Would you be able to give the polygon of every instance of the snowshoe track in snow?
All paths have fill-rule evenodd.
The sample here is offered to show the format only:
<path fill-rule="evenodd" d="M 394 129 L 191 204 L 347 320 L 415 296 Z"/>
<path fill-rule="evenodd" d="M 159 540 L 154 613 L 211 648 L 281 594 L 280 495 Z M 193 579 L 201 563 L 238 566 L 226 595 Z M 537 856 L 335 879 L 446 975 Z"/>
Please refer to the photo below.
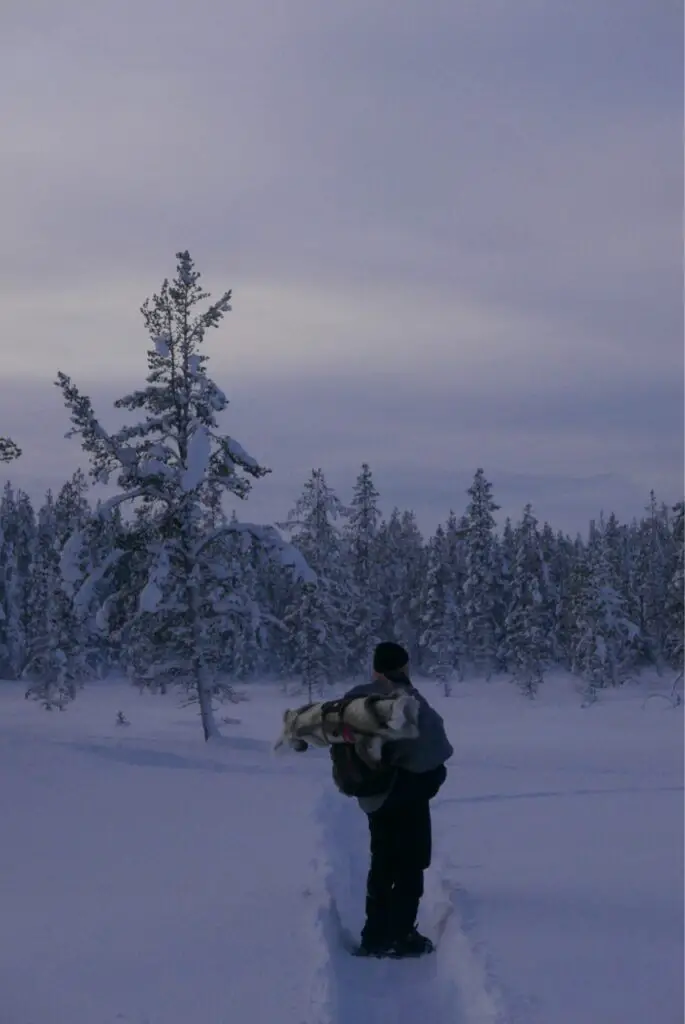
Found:
<path fill-rule="evenodd" d="M 343 801 L 325 791 L 316 810 L 321 836 L 320 880 L 324 894 L 321 918 L 322 936 L 327 946 L 328 970 L 328 1006 L 332 1024 L 417 1024 L 418 1020 L 436 1024 L 505 1024 L 484 966 L 461 924 L 458 889 L 447 866 L 435 865 L 428 873 L 419 927 L 436 942 L 436 953 L 421 958 L 397 960 L 353 957 L 351 953 L 361 929 L 368 862 L 368 837 L 366 820 L 353 801 Z"/>

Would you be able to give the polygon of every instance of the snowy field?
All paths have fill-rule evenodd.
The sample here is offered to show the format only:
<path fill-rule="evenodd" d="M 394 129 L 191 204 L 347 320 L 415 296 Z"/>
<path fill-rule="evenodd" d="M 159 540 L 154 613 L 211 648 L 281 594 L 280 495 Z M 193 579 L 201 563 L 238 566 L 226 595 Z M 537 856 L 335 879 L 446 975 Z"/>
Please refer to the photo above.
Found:
<path fill-rule="evenodd" d="M 124 683 L 93 684 L 66 713 L 43 713 L 14 682 L 0 685 L 0 1024 L 515 1024 L 683 1024 L 683 832 L 682 711 L 629 686 L 585 710 L 568 680 L 549 682 L 537 702 L 527 702 L 508 683 L 465 684 L 449 699 L 435 697 L 456 748 L 448 781 L 434 804 L 435 852 L 420 922 L 428 933 L 441 934 L 437 955 L 418 962 L 369 962 L 352 959 L 341 946 L 341 929 L 360 930 L 367 855 L 365 817 L 331 785 L 326 753 L 276 756 L 271 750 L 284 706 L 302 703 L 269 686 L 250 686 L 250 701 L 225 709 L 224 740 L 204 744 L 195 710 L 182 708 L 177 697 L 142 696 Z M 114 724 L 119 709 L 131 722 L 127 727 Z"/>

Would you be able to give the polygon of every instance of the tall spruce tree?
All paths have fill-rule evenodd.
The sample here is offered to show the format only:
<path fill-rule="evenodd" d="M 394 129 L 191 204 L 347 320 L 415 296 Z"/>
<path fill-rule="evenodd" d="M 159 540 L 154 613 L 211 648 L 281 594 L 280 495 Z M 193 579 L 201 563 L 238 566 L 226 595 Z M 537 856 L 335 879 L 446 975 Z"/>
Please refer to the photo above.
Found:
<path fill-rule="evenodd" d="M 684 557 L 685 553 L 685 502 L 680 501 L 673 507 L 672 526 L 672 556 L 668 572 L 669 578 L 666 601 L 665 616 L 666 620 L 665 653 L 669 663 L 682 676 L 684 665 L 685 603 L 684 599 L 685 579 Z"/>
<path fill-rule="evenodd" d="M 669 568 L 672 563 L 673 540 L 667 506 L 658 504 L 655 494 L 651 491 L 649 504 L 638 531 L 637 542 L 638 547 L 634 567 L 636 576 L 634 593 L 637 600 L 639 630 L 645 660 L 654 664 L 659 672 L 663 671 L 667 656 L 667 620 L 664 610 L 668 602 Z"/>
<path fill-rule="evenodd" d="M 354 592 L 354 601 L 352 611 L 352 634 L 349 644 L 353 670 L 362 671 L 367 667 L 370 653 L 375 645 L 381 638 L 382 602 L 380 588 L 378 557 L 378 533 L 381 516 L 378 504 L 379 494 L 375 487 L 369 465 L 364 463 L 356 480 L 350 505 L 348 524 L 345 533 L 348 546 L 351 582 Z"/>
<path fill-rule="evenodd" d="M 499 509 L 492 496 L 492 485 L 485 477 L 483 469 L 479 468 L 468 491 L 470 499 L 466 515 L 466 579 L 464 585 L 464 608 L 468 657 L 475 669 L 489 679 L 497 665 L 497 579 L 494 512 Z"/>
<path fill-rule="evenodd" d="M 447 553 L 446 535 L 443 526 L 439 525 L 434 536 L 428 544 L 427 567 L 422 604 L 422 621 L 423 631 L 420 638 L 423 669 L 442 684 L 444 695 L 451 693 L 450 681 L 454 673 L 457 656 L 455 649 L 457 638 L 453 632 L 449 611 L 450 607 L 452 578 Z"/>
<path fill-rule="evenodd" d="M 288 514 L 287 520 L 279 525 L 289 531 L 292 540 L 317 575 L 316 583 L 305 582 L 295 590 L 285 619 L 293 635 L 294 668 L 308 688 L 324 678 L 331 682 L 349 672 L 351 656 L 348 644 L 352 630 L 352 609 L 353 601 L 342 529 L 349 512 L 326 481 L 323 470 L 315 469 L 305 483 L 302 494 Z"/>
<path fill-rule="evenodd" d="M 127 632 L 136 681 L 143 685 L 181 685 L 198 701 L 205 740 L 217 733 L 212 700 L 232 693 L 217 671 L 221 653 L 212 642 L 218 590 L 223 593 L 227 584 L 215 572 L 217 547 L 225 533 L 246 530 L 287 560 L 296 561 L 296 555 L 272 528 L 216 521 L 225 492 L 245 499 L 252 483 L 268 472 L 231 437 L 219 430 L 217 416 L 226 409 L 229 400 L 208 374 L 202 346 L 207 331 L 217 327 L 230 308 L 230 290 L 201 312 L 199 307 L 210 295 L 199 286 L 199 275 L 187 250 L 177 254 L 176 277 L 142 306 L 142 316 L 152 344 L 148 354 L 146 385 L 115 402 L 116 409 L 142 413 L 141 421 L 108 434 L 96 417 L 90 399 L 80 393 L 68 376 L 59 372 L 57 381 L 73 423 L 72 435 L 78 435 L 90 459 L 93 478 L 105 482 L 116 472 L 119 494 L 101 507 L 101 515 L 128 502 L 136 511 L 127 524 L 128 540 L 113 563 L 135 552 L 146 563 L 147 577 Z"/>
<path fill-rule="evenodd" d="M 427 561 L 423 538 L 413 511 L 409 510 L 402 513 L 400 520 L 399 545 L 400 560 L 396 568 L 396 586 L 392 602 L 392 612 L 396 639 L 406 647 L 415 670 L 421 670 L 421 594 L 427 566 Z"/>
<path fill-rule="evenodd" d="M 29 496 L 20 490 L 15 491 L 8 481 L 0 499 L 0 676 L 18 679 L 26 663 L 28 638 L 31 614 L 30 605 L 31 569 L 35 551 L 36 535 L 36 524 L 34 511 Z"/>
<path fill-rule="evenodd" d="M 619 685 L 626 680 L 635 666 L 639 627 L 630 618 L 626 602 L 620 591 L 620 583 L 610 557 L 606 531 L 593 526 L 586 555 L 578 569 L 578 585 L 574 601 L 575 627 L 573 645 L 573 670 L 586 681 L 586 695 L 589 700 L 595 699 L 598 690 L 611 685 Z"/>
<path fill-rule="evenodd" d="M 325 585 L 302 582 L 295 590 L 292 602 L 284 619 L 285 625 L 292 630 L 293 656 L 293 667 L 308 695 L 310 703 L 340 674 L 339 666 L 336 662 L 337 649 L 335 644 L 334 625 L 331 606 L 327 602 Z"/>
<path fill-rule="evenodd" d="M 44 708 L 63 710 L 75 697 L 78 686 L 88 676 L 87 650 L 78 619 L 74 616 L 71 603 L 64 588 L 60 567 L 60 549 L 56 503 L 49 491 L 45 502 L 39 510 L 36 543 L 32 561 L 29 596 L 30 612 L 26 660 L 21 676 L 30 682 L 26 695 L 41 702 Z"/>
<path fill-rule="evenodd" d="M 510 517 L 506 517 L 501 537 L 495 537 L 493 546 L 494 572 L 496 583 L 494 590 L 495 595 L 494 612 L 496 635 L 495 639 L 497 655 L 496 660 L 497 671 L 507 671 L 508 665 L 506 645 L 507 627 L 507 619 L 513 598 L 514 577 L 518 551 L 517 538 Z"/>
<path fill-rule="evenodd" d="M 536 694 L 551 656 L 551 639 L 546 627 L 546 603 L 545 596 L 548 573 L 544 561 L 537 521 L 530 504 L 524 508 L 522 519 L 513 534 L 514 559 L 510 575 L 509 601 L 504 628 L 504 657 L 514 679 L 526 695 L 532 696 Z"/>
<path fill-rule="evenodd" d="M 381 639 L 398 641 L 393 607 L 396 595 L 401 585 L 402 573 L 402 537 L 401 516 L 399 508 L 395 507 L 387 520 L 383 519 L 380 524 L 377 538 L 378 572 L 380 585 L 381 615 L 379 631 Z"/>
<path fill-rule="evenodd" d="M 468 528 L 465 516 L 458 520 L 454 512 L 450 511 L 445 527 L 445 555 L 449 576 L 449 585 L 447 593 L 447 603 L 445 613 L 447 630 L 452 639 L 453 665 L 459 679 L 463 680 L 466 669 L 467 655 L 467 642 L 464 597 L 464 588 L 467 576 L 466 543 Z"/>

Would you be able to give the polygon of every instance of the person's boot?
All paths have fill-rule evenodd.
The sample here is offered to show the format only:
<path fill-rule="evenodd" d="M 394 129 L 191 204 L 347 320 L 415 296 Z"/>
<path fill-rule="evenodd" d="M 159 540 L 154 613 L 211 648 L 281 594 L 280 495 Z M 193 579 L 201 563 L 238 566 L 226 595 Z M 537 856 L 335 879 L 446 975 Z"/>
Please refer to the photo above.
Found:
<path fill-rule="evenodd" d="M 365 928 L 362 932 L 360 943 L 355 950 L 355 955 L 362 957 L 373 957 L 378 958 L 390 956 L 393 948 L 393 943 L 385 935 L 370 933 Z"/>
<path fill-rule="evenodd" d="M 390 955 L 396 958 L 413 957 L 418 957 L 432 953 L 435 949 L 434 943 L 427 937 L 422 934 L 414 926 L 410 931 L 394 942 L 392 946 L 392 950 Z"/>
<path fill-rule="evenodd" d="M 371 942 L 368 940 L 362 940 L 354 951 L 354 955 L 360 957 L 382 958 L 389 957 L 394 955 L 394 947 L 387 941 L 383 940 Z"/>

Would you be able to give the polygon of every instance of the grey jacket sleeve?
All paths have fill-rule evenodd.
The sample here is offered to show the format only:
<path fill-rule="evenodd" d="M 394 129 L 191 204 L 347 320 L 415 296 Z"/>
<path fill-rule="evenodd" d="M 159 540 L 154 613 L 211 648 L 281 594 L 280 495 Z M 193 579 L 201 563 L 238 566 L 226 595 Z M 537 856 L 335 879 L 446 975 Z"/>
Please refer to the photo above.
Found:
<path fill-rule="evenodd" d="M 453 754 L 453 748 L 446 734 L 443 719 L 418 691 L 412 691 L 420 702 L 419 725 L 419 735 L 417 739 L 392 741 L 386 744 L 385 756 L 389 763 L 410 772 L 419 773 L 433 770 L 446 762 Z"/>

